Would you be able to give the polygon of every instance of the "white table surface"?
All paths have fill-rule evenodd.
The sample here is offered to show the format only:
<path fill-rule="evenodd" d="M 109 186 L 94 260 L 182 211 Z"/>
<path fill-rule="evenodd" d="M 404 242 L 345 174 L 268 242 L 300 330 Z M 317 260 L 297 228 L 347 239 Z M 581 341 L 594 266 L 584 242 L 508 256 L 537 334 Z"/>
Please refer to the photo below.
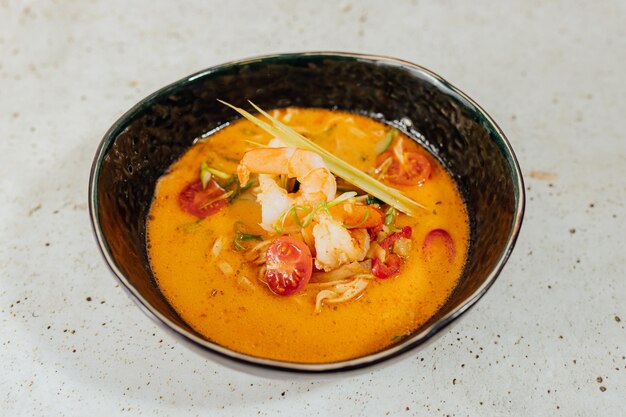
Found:
<path fill-rule="evenodd" d="M 503 416 L 623 416 L 626 412 L 626 220 L 626 3 L 622 1 L 585 2 L 559 1 L 477 2 L 427 1 L 295 2 L 287 0 L 200 2 L 132 1 L 0 1 L 0 380 L 0 416 L 64 415 L 229 416 L 275 415 L 356 416 L 362 415 Z M 360 376 L 321 381 L 268 380 L 233 371 L 203 359 L 169 337 L 138 310 L 105 267 L 92 236 L 87 209 L 87 181 L 92 158 L 103 133 L 128 107 L 162 86 L 198 70 L 231 60 L 262 54 L 303 50 L 337 50 L 381 54 L 410 60 L 436 71 L 479 102 L 503 128 L 515 149 L 525 176 L 528 194 L 525 220 L 515 252 L 495 285 L 470 313 L 435 344 L 396 364 Z"/>

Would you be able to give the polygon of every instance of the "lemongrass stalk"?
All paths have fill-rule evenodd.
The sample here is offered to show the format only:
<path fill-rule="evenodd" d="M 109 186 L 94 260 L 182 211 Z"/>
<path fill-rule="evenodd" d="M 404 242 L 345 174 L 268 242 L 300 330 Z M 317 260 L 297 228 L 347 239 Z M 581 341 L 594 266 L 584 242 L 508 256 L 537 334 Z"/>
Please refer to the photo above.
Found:
<path fill-rule="evenodd" d="M 272 125 L 258 118 L 245 110 L 218 99 L 222 103 L 236 111 L 244 117 L 267 132 L 291 146 L 308 150 L 315 152 L 321 156 L 331 172 L 381 200 L 408 215 L 415 216 L 419 215 L 419 209 L 427 208 L 407 197 L 397 190 L 384 184 L 347 163 L 330 152 L 309 140 L 282 123 L 251 102 L 250 103 L 258 112 L 272 121 Z"/>

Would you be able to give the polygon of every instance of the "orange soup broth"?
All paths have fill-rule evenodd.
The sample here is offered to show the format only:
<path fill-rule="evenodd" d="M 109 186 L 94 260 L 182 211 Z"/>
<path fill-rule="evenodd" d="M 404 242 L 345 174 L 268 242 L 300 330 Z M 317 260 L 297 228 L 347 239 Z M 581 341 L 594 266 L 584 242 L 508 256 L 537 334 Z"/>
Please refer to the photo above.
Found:
<path fill-rule="evenodd" d="M 255 147 L 251 142 L 265 144 L 271 137 L 248 121 L 240 120 L 201 140 L 187 151 L 158 182 L 148 222 L 149 259 L 160 289 L 168 301 L 187 323 L 210 341 L 239 352 L 265 358 L 304 363 L 316 363 L 346 360 L 379 351 L 421 326 L 440 309 L 452 292 L 462 272 L 468 247 L 468 219 L 462 199 L 450 175 L 432 156 L 427 155 L 432 167 L 431 178 L 421 186 L 399 187 L 404 193 L 427 207 L 416 219 L 400 214 L 395 225 L 412 227 L 412 249 L 399 275 L 383 280 L 373 279 L 360 298 L 340 304 L 324 306 L 319 314 L 314 312 L 315 298 L 321 287 L 310 283 L 302 293 L 285 297 L 274 295 L 259 278 L 259 268 L 246 261 L 242 253 L 233 249 L 234 223 L 240 221 L 249 233 L 261 234 L 265 240 L 271 236 L 257 225 L 261 220 L 260 206 L 251 196 L 239 198 L 223 210 L 201 221 L 181 210 L 177 197 L 185 185 L 198 179 L 201 162 L 232 174 L 244 152 Z M 367 117 L 336 111 L 291 108 L 272 111 L 273 115 L 354 166 L 366 172 L 376 164 L 375 146 L 390 128 Z M 445 229 L 452 237 L 457 252 L 450 262 L 445 246 L 437 241 L 428 255 L 421 250 L 424 238 L 432 229 Z M 212 247 L 219 236 L 224 241 L 219 257 L 212 256 Z M 234 268 L 232 274 L 224 274 L 217 265 L 225 261 Z"/>

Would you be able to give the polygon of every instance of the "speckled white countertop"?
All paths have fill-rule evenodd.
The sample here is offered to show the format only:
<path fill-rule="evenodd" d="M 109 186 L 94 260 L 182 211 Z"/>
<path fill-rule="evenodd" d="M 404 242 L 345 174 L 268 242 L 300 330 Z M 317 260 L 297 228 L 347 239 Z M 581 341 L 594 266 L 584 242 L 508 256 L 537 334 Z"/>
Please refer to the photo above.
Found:
<path fill-rule="evenodd" d="M 111 1 L 72 2 L 0 0 L 0 357 L 0 416 L 68 415 L 225 416 L 277 415 L 350 416 L 370 415 L 431 416 L 617 416 L 626 414 L 626 135 L 624 125 L 626 118 L 626 4 L 622 1 L 589 2 L 553 1 L 484 2 L 368 1 L 225 1 L 221 2 Z M 109 126 L 134 103 L 164 85 L 203 68 L 234 59 L 269 53 L 302 50 L 338 50 L 388 55 L 410 60 L 436 71 L 479 102 L 503 128 L 516 151 L 527 182 L 527 212 L 517 247 L 498 281 L 472 311 L 436 343 L 394 365 L 361 376 L 321 381 L 268 380 L 232 371 L 204 359 L 177 343 L 146 318 L 125 294 L 104 265 L 91 232 L 86 205 L 89 168 L 98 143 Z"/>

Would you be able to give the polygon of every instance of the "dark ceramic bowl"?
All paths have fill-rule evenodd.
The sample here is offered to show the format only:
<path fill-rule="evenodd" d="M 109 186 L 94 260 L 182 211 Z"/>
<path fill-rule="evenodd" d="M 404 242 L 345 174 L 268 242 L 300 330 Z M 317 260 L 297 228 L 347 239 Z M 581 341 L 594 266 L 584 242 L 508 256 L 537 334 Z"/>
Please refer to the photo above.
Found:
<path fill-rule="evenodd" d="M 90 177 L 89 201 L 92 224 L 97 240 L 107 264 L 141 309 L 156 322 L 207 356 L 226 365 L 260 374 L 276 371 L 313 374 L 336 373 L 366 368 L 412 353 L 439 334 L 480 299 L 494 282 L 511 252 L 521 225 L 524 207 L 524 190 L 521 172 L 510 145 L 503 133 L 485 112 L 468 97 L 437 75 L 416 65 L 399 60 L 374 56 L 338 53 L 300 53 L 260 57 L 234 62 L 211 68 L 180 80 L 147 97 L 121 117 L 106 133 L 96 153 Z M 431 151 L 449 170 L 457 182 L 467 205 L 471 223 L 471 240 L 468 260 L 459 283 L 446 305 L 430 320 L 406 339 L 381 351 L 351 360 L 320 364 L 305 364 L 276 361 L 238 353 L 206 340 L 183 321 L 164 299 L 155 282 L 146 254 L 146 218 L 157 180 L 193 143 L 195 139 L 237 117 L 232 110 L 217 102 L 218 98 L 244 107 L 248 98 L 265 109 L 293 106 L 338 109 L 367 115 L 400 128 Z"/>

